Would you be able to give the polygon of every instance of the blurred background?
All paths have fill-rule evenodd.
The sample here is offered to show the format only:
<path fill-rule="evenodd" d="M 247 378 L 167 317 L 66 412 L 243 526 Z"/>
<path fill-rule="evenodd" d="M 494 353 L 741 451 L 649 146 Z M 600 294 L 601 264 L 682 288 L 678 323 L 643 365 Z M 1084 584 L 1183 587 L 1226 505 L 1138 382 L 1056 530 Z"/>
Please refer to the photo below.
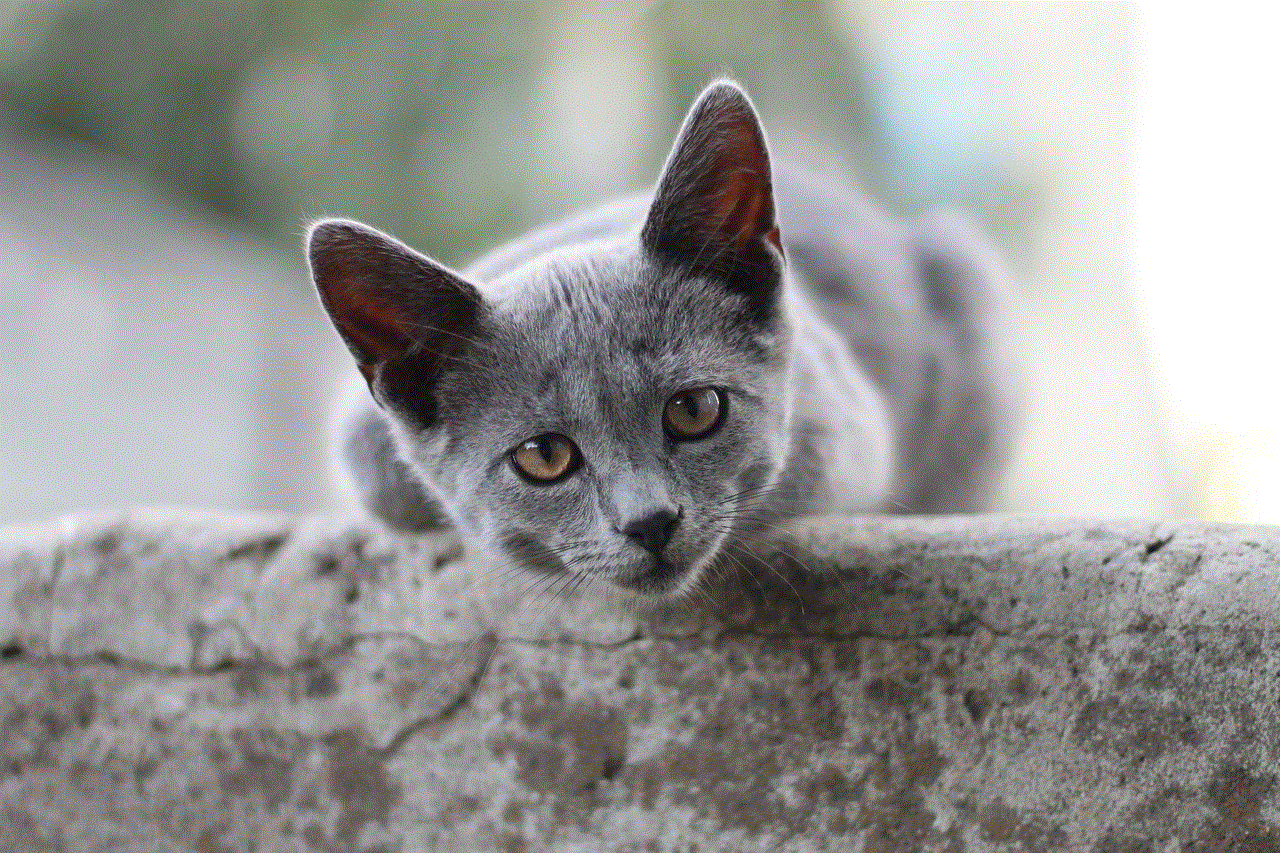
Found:
<path fill-rule="evenodd" d="M 712 77 L 731 72 L 749 88 L 779 155 L 850 175 L 893 213 L 908 218 L 940 205 L 964 206 L 986 225 L 1015 274 L 1023 307 L 1019 334 L 1032 390 L 1027 424 L 996 508 L 1012 512 L 1193 517 L 1280 523 L 1280 452 L 1273 320 L 1280 308 L 1277 272 L 1261 255 L 1276 231 L 1275 65 L 1263 11 L 1214 5 L 1211 17 L 1153 4 L 596 3 L 0 2 L 0 524 L 85 509 L 138 504 L 326 512 L 342 506 L 329 466 L 329 427 L 335 396 L 355 372 L 315 301 L 299 244 L 307 221 L 326 214 L 364 219 L 454 266 L 538 223 L 653 181 L 689 102 Z"/>

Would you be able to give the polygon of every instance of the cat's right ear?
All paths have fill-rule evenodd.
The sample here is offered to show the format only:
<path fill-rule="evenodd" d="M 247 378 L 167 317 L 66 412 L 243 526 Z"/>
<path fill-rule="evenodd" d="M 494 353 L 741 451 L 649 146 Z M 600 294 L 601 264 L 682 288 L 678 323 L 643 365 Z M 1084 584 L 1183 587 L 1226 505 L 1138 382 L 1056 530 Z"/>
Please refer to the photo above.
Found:
<path fill-rule="evenodd" d="M 710 85 L 692 106 L 661 175 L 641 235 L 641 243 L 655 259 L 720 279 L 745 298 L 753 314 L 762 319 L 774 315 L 781 285 L 783 249 L 775 215 L 770 159 L 763 129 L 754 108 L 745 92 L 732 81 L 722 80 Z"/>
<path fill-rule="evenodd" d="M 473 340 L 484 304 L 478 289 L 458 275 L 389 236 L 355 221 L 322 220 L 311 227 L 307 237 L 307 252 L 312 276 L 322 303 L 377 399 L 390 391 L 418 397 L 438 377 L 447 359 L 461 352 Z"/>

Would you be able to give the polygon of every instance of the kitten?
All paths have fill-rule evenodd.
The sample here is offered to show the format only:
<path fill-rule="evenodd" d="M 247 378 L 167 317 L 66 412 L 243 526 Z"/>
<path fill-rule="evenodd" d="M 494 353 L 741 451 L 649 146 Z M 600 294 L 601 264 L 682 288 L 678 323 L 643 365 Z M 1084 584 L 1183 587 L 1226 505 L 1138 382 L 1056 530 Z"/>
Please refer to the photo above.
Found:
<path fill-rule="evenodd" d="M 689 591 L 712 560 L 740 560 L 768 525 L 797 514 L 968 510 L 976 507 L 1005 448 L 1015 407 L 999 307 L 1005 277 L 982 238 L 957 218 L 936 217 L 904 227 L 887 219 L 853 191 L 792 169 L 772 169 L 763 130 L 748 96 L 731 81 L 714 82 L 692 106 L 653 194 L 619 201 L 500 248 L 462 272 L 454 272 L 371 227 L 347 220 L 324 220 L 310 228 L 307 253 L 321 300 L 370 389 L 348 419 L 343 456 L 367 509 L 394 527 L 413 531 L 449 524 L 489 558 L 576 583 L 603 580 L 642 599 Z"/>

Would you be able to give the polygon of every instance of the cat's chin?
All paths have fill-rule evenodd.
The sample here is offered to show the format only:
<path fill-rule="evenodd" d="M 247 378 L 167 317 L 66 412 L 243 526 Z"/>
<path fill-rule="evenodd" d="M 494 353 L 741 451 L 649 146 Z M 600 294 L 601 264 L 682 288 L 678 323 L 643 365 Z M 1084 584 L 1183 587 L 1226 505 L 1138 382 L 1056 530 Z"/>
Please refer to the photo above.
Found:
<path fill-rule="evenodd" d="M 622 572 L 610 578 L 612 583 L 625 591 L 647 597 L 664 597 L 677 593 L 686 587 L 695 570 L 693 566 L 681 563 L 673 563 L 656 556 L 634 570 Z"/>

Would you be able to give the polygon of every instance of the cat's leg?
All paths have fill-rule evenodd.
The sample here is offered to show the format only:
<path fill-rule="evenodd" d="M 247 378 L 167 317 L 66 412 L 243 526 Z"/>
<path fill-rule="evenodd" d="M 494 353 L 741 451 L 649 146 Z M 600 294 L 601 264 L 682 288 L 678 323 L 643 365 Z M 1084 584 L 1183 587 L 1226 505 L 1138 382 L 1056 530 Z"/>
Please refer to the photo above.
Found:
<path fill-rule="evenodd" d="M 359 500 L 369 512 L 393 528 L 415 532 L 447 527 L 449 523 L 445 515 L 427 494 L 415 475 L 400 458 L 385 421 L 371 400 L 361 400 L 352 408 L 343 425 L 341 441 L 342 456 L 349 479 Z"/>
<path fill-rule="evenodd" d="M 940 212 L 923 218 L 912 225 L 911 242 L 928 315 L 925 325 L 933 328 L 935 344 L 924 360 L 927 388 L 915 436 L 917 465 L 906 501 L 916 512 L 959 512 L 984 508 L 990 496 L 995 472 L 1007 456 L 1018 426 L 1022 385 L 1010 315 L 1011 297 L 1008 273 L 984 236 L 963 215 Z"/>

